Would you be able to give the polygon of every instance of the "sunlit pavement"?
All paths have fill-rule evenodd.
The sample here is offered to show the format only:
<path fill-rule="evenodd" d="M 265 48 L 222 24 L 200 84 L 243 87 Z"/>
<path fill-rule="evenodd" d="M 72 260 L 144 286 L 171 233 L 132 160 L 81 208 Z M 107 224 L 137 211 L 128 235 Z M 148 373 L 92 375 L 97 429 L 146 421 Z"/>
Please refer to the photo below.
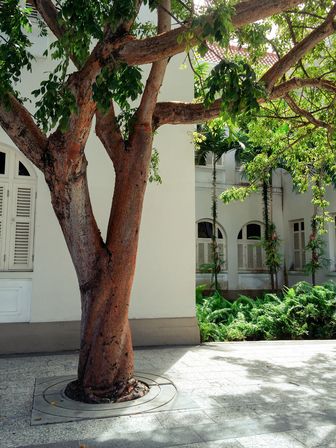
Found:
<path fill-rule="evenodd" d="M 151 348 L 136 351 L 136 367 L 138 371 L 156 373 L 170 378 L 177 388 L 182 409 L 164 410 L 128 416 L 35 426 L 30 426 L 32 402 L 35 378 L 59 375 L 73 375 L 76 371 L 77 353 L 36 356 L 0 357 L 0 448 L 26 446 L 71 447 L 138 448 L 142 447 L 219 448 L 299 448 L 305 447 L 336 448 L 336 341 L 278 341 L 269 342 L 216 343 L 190 347 Z"/>

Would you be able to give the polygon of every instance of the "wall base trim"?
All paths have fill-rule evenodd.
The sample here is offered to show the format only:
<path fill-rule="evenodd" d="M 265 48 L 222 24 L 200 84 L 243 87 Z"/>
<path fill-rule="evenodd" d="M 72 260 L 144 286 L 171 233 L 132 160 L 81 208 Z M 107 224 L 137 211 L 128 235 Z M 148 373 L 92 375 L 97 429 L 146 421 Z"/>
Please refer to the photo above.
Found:
<path fill-rule="evenodd" d="M 68 321 L 66 322 L 19 323 L 6 323 L 0 324 L 0 354 L 15 354 L 49 352 L 53 352 L 71 350 L 77 350 L 79 346 L 80 321 Z M 130 319 L 134 346 L 182 345 L 192 345 L 200 343 L 200 337 L 197 322 L 195 317 L 184 317 L 182 318 L 162 318 L 140 319 Z"/>

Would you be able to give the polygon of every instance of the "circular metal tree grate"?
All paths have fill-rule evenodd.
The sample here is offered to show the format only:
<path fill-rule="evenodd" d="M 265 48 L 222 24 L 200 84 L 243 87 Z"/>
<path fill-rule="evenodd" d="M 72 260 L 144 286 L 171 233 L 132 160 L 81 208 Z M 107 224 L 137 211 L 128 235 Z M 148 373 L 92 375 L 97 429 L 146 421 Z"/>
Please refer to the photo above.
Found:
<path fill-rule="evenodd" d="M 67 376 L 36 379 L 31 421 L 31 425 L 38 425 L 52 423 L 57 423 L 88 419 L 94 419 L 136 414 L 150 412 L 157 410 L 174 399 L 176 395 L 176 388 L 170 380 L 162 376 L 148 373 L 137 372 L 134 377 L 144 383 L 149 387 L 149 392 L 143 397 L 127 402 L 99 404 L 91 404 L 75 401 L 67 397 L 64 392 L 66 385 L 77 378 L 73 376 Z"/>

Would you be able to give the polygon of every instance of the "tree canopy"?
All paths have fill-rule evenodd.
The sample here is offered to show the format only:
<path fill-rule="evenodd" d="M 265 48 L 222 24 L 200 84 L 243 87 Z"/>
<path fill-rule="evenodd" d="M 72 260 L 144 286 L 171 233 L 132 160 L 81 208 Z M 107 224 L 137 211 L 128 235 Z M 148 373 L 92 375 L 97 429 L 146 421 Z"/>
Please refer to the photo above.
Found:
<path fill-rule="evenodd" d="M 286 103 L 300 123 L 324 128 L 330 135 L 334 118 L 334 107 L 328 107 L 336 92 L 334 67 L 335 49 L 333 34 L 335 30 L 334 18 L 336 6 L 331 0 L 301 2 L 293 0 L 274 1 L 270 0 L 240 2 L 229 0 L 206 2 L 206 6 L 195 8 L 192 1 L 173 0 L 170 15 L 177 26 L 158 35 L 151 22 L 142 22 L 137 18 L 142 2 L 135 0 L 128 2 L 103 0 L 83 3 L 74 0 L 46 1 L 35 0 L 29 3 L 39 11 L 42 18 L 38 23 L 42 34 L 49 28 L 56 38 L 47 51 L 56 64 L 54 70 L 33 93 L 36 97 L 35 124 L 31 119 L 24 139 L 33 139 L 36 148 L 47 144 L 42 135 L 58 129 L 65 134 L 72 132 L 81 123 L 80 119 L 87 111 L 89 101 L 82 106 L 77 99 L 90 94 L 97 110 L 107 112 L 112 99 L 121 109 L 118 120 L 125 132 L 134 113 L 131 104 L 145 92 L 140 66 L 158 61 L 195 48 L 201 56 L 208 51 L 209 43 L 213 42 L 227 50 L 232 40 L 247 49 L 246 56 L 232 57 L 229 52 L 211 72 L 205 82 L 204 104 L 159 103 L 155 109 L 153 119 L 156 127 L 169 123 L 192 123 L 216 116 L 220 110 L 232 116 L 255 109 L 258 101 L 273 105 L 272 101 L 283 98 L 283 102 L 277 102 L 276 116 L 281 119 L 282 105 Z M 30 9 L 15 0 L 6 0 L 1 3 L 0 14 L 2 41 L 0 48 L 1 73 L 0 90 L 3 106 L 0 119 L 10 132 L 9 121 L 4 106 L 12 103 L 12 109 L 24 113 L 22 106 L 14 100 L 20 98 L 18 84 L 25 70 L 33 70 L 34 60 L 30 52 Z M 258 61 L 269 47 L 276 53 L 280 60 L 266 70 Z M 160 1 L 143 1 L 152 10 L 156 9 Z M 20 114 L 16 114 L 18 123 Z M 20 142 L 24 147 L 28 143 Z"/>

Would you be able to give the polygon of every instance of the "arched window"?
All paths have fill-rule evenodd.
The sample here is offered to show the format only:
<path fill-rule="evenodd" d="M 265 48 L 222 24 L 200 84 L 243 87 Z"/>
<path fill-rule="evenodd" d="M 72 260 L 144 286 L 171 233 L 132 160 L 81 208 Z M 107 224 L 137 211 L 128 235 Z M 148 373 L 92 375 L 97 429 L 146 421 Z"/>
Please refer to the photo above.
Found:
<path fill-rule="evenodd" d="M 197 271 L 206 271 L 207 265 L 213 264 L 213 252 L 212 243 L 213 225 L 210 220 L 203 220 L 196 223 L 197 240 L 196 247 L 196 267 Z M 224 231 L 217 223 L 216 230 L 217 242 L 221 271 L 227 269 L 226 244 L 226 236 Z"/>
<path fill-rule="evenodd" d="M 33 169 L 27 161 L 15 150 L 4 146 L 0 146 L 0 271 L 30 271 L 33 267 L 33 245 L 35 205 L 36 177 Z"/>
<path fill-rule="evenodd" d="M 239 233 L 237 238 L 238 242 L 238 268 L 241 270 L 261 270 L 265 269 L 265 254 L 263 249 L 260 243 L 262 236 L 262 224 L 254 222 L 246 224 L 242 227 Z"/>

